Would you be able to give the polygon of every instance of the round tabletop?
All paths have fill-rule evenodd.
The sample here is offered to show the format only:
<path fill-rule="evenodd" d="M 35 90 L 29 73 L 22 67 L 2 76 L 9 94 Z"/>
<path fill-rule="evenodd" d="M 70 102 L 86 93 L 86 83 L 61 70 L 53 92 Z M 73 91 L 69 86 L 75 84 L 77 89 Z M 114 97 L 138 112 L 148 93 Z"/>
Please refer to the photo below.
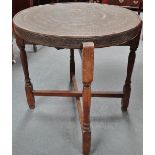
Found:
<path fill-rule="evenodd" d="M 54 47 L 65 48 L 81 48 L 83 42 L 94 42 L 95 47 L 103 47 L 117 45 L 122 44 L 129 41 L 135 37 L 140 33 L 142 22 L 138 15 L 131 11 L 121 7 L 117 6 L 106 5 L 95 3 L 57 3 L 53 5 L 42 5 L 29 8 L 24 10 L 17 13 L 13 19 L 14 27 L 16 35 L 17 35 L 24 40 L 29 43 L 45 45 Z"/>

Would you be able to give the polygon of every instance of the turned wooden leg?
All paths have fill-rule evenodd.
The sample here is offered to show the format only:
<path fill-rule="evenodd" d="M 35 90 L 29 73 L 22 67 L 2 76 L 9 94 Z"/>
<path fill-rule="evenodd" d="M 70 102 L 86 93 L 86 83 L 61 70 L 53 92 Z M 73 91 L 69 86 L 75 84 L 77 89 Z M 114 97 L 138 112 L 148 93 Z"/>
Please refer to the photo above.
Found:
<path fill-rule="evenodd" d="M 37 52 L 37 47 L 34 43 L 33 45 L 33 51 L 36 52 Z"/>
<path fill-rule="evenodd" d="M 83 99 L 83 118 L 82 127 L 83 145 L 83 153 L 84 155 L 88 155 L 90 154 L 91 144 L 91 137 L 90 120 L 90 115 L 91 97 L 91 83 L 93 80 L 94 61 L 94 44 L 90 42 L 91 43 L 87 42 L 89 43 L 83 43 L 82 56 L 82 71 L 83 89 L 82 95 Z"/>
<path fill-rule="evenodd" d="M 75 67 L 74 54 L 74 49 L 70 49 L 70 82 L 72 80 L 72 76 L 75 75 Z"/>
<path fill-rule="evenodd" d="M 18 46 L 20 50 L 20 56 L 23 69 L 25 78 L 25 88 L 27 99 L 28 104 L 30 109 L 34 109 L 35 107 L 35 100 L 34 96 L 32 92 L 33 90 L 33 86 L 30 80 L 28 68 L 27 57 L 25 50 L 25 45 L 23 40 L 16 36 L 16 41 Z"/>
<path fill-rule="evenodd" d="M 124 93 L 122 100 L 122 108 L 121 106 L 122 111 L 127 111 L 128 105 L 129 105 L 129 101 L 131 90 L 131 78 L 132 74 L 135 61 L 136 53 L 135 53 L 138 47 L 139 43 L 140 36 L 139 34 L 136 38 L 131 41 L 130 50 L 129 56 L 128 59 L 127 74 L 125 82 L 123 89 L 123 93 Z"/>

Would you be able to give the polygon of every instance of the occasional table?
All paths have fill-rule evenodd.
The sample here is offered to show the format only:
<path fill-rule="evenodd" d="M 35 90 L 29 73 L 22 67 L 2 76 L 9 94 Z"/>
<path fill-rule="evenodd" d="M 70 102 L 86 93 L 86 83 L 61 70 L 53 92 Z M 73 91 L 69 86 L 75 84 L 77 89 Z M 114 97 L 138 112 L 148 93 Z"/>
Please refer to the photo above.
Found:
<path fill-rule="evenodd" d="M 91 141 L 90 114 L 91 97 L 105 97 L 122 98 L 121 105 L 122 111 L 126 111 L 128 107 L 131 89 L 131 77 L 134 65 L 136 53 L 135 52 L 138 48 L 142 24 L 142 22 L 138 15 L 131 11 L 117 6 L 102 5 L 95 3 L 69 3 L 63 4 L 60 3 L 52 5 L 42 5 L 26 9 L 16 14 L 13 20 L 16 36 L 16 41 L 20 51 L 20 56 L 25 77 L 25 88 L 28 104 L 30 109 L 35 109 L 35 96 L 52 96 L 75 97 L 82 131 L 82 137 L 83 155 L 90 155 Z M 65 48 L 70 49 L 70 81 L 72 86 L 71 90 L 35 90 L 30 80 L 26 53 L 25 48 L 25 43 L 37 44 L 58 48 Z M 118 92 L 112 91 L 95 91 L 91 90 L 91 84 L 93 80 L 94 64 L 94 49 L 108 47 L 110 46 L 130 46 L 130 51 L 128 59 L 127 74 L 123 90 Z M 75 77 L 75 72 L 74 49 L 78 49 L 81 56 L 82 64 L 82 75 L 83 89 L 81 92 L 78 88 Z M 80 97 L 82 97 L 82 102 L 81 104 Z"/>

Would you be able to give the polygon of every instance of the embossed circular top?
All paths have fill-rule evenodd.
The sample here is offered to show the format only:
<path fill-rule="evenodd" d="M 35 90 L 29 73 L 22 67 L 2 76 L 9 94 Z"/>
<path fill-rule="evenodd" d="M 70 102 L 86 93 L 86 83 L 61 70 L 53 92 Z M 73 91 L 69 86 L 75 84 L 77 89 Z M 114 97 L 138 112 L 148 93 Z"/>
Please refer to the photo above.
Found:
<path fill-rule="evenodd" d="M 14 17 L 13 21 L 15 26 L 15 33 L 28 42 L 33 43 L 39 44 L 43 44 L 49 46 L 62 47 L 73 48 L 71 47 L 78 48 L 81 46 L 81 42 L 88 41 L 93 41 L 97 47 L 109 46 L 107 42 L 115 42 L 112 44 L 119 44 L 128 41 L 137 35 L 139 29 L 141 25 L 141 19 L 133 12 L 129 10 L 116 6 L 103 5 L 95 3 L 59 3 L 52 5 L 42 5 L 26 9 L 20 12 Z"/>

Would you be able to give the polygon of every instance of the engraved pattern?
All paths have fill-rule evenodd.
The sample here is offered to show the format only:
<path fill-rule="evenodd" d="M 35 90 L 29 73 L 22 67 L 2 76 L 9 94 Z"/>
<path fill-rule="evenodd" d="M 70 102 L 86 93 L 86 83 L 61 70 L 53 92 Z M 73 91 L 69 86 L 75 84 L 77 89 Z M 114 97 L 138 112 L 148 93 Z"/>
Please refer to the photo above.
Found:
<path fill-rule="evenodd" d="M 94 4 L 76 3 L 78 4 L 71 3 L 70 5 L 66 4 L 46 5 L 44 6 L 34 7 L 30 9 L 27 9 L 21 12 L 15 16 L 14 21 L 15 25 L 24 29 L 35 32 L 35 33 L 39 33 L 47 35 L 72 36 L 96 36 L 111 34 L 112 32 L 116 32 L 118 33 L 122 31 L 125 31 L 131 28 L 136 26 L 140 21 L 139 17 L 137 16 L 129 10 L 122 8 L 121 10 L 119 7 L 115 6 L 106 6 L 108 5 L 103 6 L 99 4 Z M 132 18 L 132 23 L 131 21 Z"/>
<path fill-rule="evenodd" d="M 114 45 L 120 44 L 126 42 L 135 37 L 138 33 L 142 23 L 140 18 L 134 13 L 129 10 L 115 6 L 87 3 L 78 3 L 60 4 L 53 5 L 47 5 L 39 6 L 27 9 L 19 13 L 14 17 L 13 21 L 15 26 L 15 33 L 28 42 L 31 43 L 63 48 L 81 48 L 82 42 L 93 41 L 96 47 L 105 47 L 113 44 Z"/>

